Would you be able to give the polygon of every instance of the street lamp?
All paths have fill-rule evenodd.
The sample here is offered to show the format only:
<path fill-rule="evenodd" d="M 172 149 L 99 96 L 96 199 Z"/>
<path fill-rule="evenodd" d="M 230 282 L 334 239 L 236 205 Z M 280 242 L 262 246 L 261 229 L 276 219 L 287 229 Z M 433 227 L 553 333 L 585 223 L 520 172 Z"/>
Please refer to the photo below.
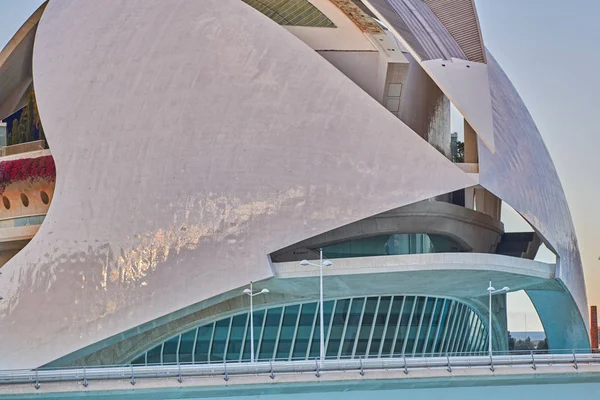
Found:
<path fill-rule="evenodd" d="M 269 290 L 265 288 L 258 292 L 253 292 L 253 284 L 251 280 L 250 284 L 250 288 L 246 289 L 242 292 L 250 297 L 250 324 L 251 346 L 251 362 L 254 363 L 254 335 L 253 314 L 253 297 L 258 295 L 263 294 L 269 293 Z"/>
<path fill-rule="evenodd" d="M 320 360 L 323 361 L 325 356 L 324 339 L 324 331 L 323 292 L 323 267 L 328 267 L 334 264 L 329 260 L 323 261 L 323 252 L 321 247 L 320 252 L 320 259 L 318 265 L 310 262 L 307 260 L 302 260 L 299 265 L 306 266 L 310 265 L 314 266 L 319 267 L 320 275 L 320 301 L 319 305 L 320 311 Z"/>
<path fill-rule="evenodd" d="M 492 282 L 489 280 L 489 286 L 487 290 L 489 294 L 489 314 L 488 337 L 488 342 L 489 352 L 490 358 L 492 355 L 492 296 L 494 295 L 509 292 L 510 288 L 506 286 L 501 289 L 497 290 L 492 286 Z"/>

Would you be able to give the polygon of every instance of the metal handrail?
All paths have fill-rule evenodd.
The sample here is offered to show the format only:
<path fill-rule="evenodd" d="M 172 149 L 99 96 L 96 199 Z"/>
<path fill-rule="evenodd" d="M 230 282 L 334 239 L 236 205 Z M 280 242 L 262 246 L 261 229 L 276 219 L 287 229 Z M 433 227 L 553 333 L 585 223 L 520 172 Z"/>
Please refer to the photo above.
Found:
<path fill-rule="evenodd" d="M 38 140 L 36 141 L 27 142 L 13 145 L 5 146 L 0 147 L 0 157 L 12 155 L 25 153 L 34 151 L 45 150 L 45 140 Z"/>
<path fill-rule="evenodd" d="M 102 380 L 127 379 L 134 385 L 136 380 L 147 378 L 160 378 L 175 377 L 181 382 L 184 377 L 195 376 L 222 376 L 225 380 L 237 376 L 263 374 L 273 378 L 278 374 L 313 372 L 318 377 L 327 372 L 354 372 L 364 375 L 373 370 L 399 370 L 409 374 L 412 370 L 435 369 L 446 370 L 450 373 L 462 368 L 472 369 L 481 368 L 486 369 L 507 367 L 512 368 L 526 367 L 534 369 L 544 366 L 572 366 L 576 369 L 584 365 L 600 365 L 600 353 L 591 353 L 573 350 L 556 353 L 546 354 L 530 352 L 524 354 L 466 355 L 440 355 L 433 357 L 360 358 L 292 361 L 286 360 L 275 360 L 251 362 L 193 363 L 178 363 L 159 365 L 117 365 L 69 368 L 42 368 L 34 370 L 8 370 L 0 371 L 0 384 L 15 384 L 32 383 L 37 387 L 46 382 L 80 381 L 87 385 L 92 380 Z"/>

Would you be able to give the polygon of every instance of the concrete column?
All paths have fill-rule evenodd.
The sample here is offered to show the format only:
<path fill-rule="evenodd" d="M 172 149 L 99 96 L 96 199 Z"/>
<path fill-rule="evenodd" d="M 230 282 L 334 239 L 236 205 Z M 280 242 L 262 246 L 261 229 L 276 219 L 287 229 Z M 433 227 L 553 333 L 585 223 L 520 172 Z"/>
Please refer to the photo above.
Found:
<path fill-rule="evenodd" d="M 477 135 L 473 129 L 468 122 L 464 119 L 464 163 L 478 163 L 478 148 Z"/>

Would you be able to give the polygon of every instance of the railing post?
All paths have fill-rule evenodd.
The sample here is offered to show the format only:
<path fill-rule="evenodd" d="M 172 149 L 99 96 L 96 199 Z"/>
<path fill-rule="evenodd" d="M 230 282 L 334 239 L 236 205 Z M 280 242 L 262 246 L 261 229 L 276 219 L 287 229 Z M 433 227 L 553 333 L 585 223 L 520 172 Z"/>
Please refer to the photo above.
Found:
<path fill-rule="evenodd" d="M 449 357 L 448 353 L 446 353 L 447 363 L 447 368 L 448 372 L 452 373 L 452 370 Z"/>
<path fill-rule="evenodd" d="M 319 363 L 318 359 L 315 359 L 316 367 L 316 377 L 320 377 L 320 372 Z"/>
<path fill-rule="evenodd" d="M 403 354 L 404 366 L 404 373 L 407 374 L 408 374 L 408 369 L 406 360 L 406 356 L 404 355 Z"/>
<path fill-rule="evenodd" d="M 578 370 L 578 364 L 577 362 L 575 350 L 573 348 L 572 352 L 573 356 L 573 364 L 575 365 L 573 365 L 576 370 Z"/>
<path fill-rule="evenodd" d="M 182 381 L 182 376 L 181 365 L 179 361 L 177 361 L 178 369 L 178 382 L 181 383 L 182 383 L 183 379 Z"/>
<path fill-rule="evenodd" d="M 83 386 L 87 388 L 88 387 L 88 383 L 86 373 L 86 367 L 84 367 L 84 373 Z"/>
<path fill-rule="evenodd" d="M 273 379 L 275 378 L 273 366 L 272 360 L 270 360 L 270 378 Z"/>
<path fill-rule="evenodd" d="M 366 375 L 365 374 L 362 361 L 362 357 L 359 357 L 360 369 L 360 375 L 362 376 Z"/>
<path fill-rule="evenodd" d="M 224 364 L 224 380 L 227 382 L 229 380 L 226 361 L 224 358 L 223 362 Z"/>
<path fill-rule="evenodd" d="M 135 385 L 136 383 L 134 375 L 133 363 L 131 366 L 131 382 L 130 380 L 131 385 Z"/>
<path fill-rule="evenodd" d="M 490 369 L 493 373 L 495 369 L 494 370 L 493 356 L 491 352 L 489 355 L 490 361 Z"/>
<path fill-rule="evenodd" d="M 536 365 L 534 355 L 533 349 L 531 352 L 532 362 L 532 369 L 535 370 L 536 370 Z"/>
<path fill-rule="evenodd" d="M 37 391 L 41 386 L 39 382 L 38 371 L 36 368 L 36 380 L 35 387 Z"/>

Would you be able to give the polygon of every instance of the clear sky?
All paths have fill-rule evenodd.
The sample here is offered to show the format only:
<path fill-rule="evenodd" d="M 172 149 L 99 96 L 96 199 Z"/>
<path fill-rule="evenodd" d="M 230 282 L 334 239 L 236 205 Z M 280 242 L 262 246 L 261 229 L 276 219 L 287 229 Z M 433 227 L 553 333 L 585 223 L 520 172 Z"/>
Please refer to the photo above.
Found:
<path fill-rule="evenodd" d="M 600 113 L 598 106 L 600 55 L 600 28 L 597 21 L 600 14 L 600 0 L 476 0 L 485 43 L 500 63 L 523 98 L 539 128 L 552 156 L 567 195 L 578 236 L 583 258 L 590 304 L 600 304 L 600 249 L 598 235 L 600 228 L 600 201 L 600 134 L 596 118 Z M 0 0 L 0 46 L 4 45 L 27 18 L 44 1 L 40 0 Z M 524 296 L 514 295 L 509 299 L 509 328 L 513 330 L 541 330 L 533 309 Z M 504 219 L 508 229 L 518 230 L 521 224 L 514 213 L 506 210 Z M 542 252 L 540 259 L 549 261 L 547 254 Z"/>

